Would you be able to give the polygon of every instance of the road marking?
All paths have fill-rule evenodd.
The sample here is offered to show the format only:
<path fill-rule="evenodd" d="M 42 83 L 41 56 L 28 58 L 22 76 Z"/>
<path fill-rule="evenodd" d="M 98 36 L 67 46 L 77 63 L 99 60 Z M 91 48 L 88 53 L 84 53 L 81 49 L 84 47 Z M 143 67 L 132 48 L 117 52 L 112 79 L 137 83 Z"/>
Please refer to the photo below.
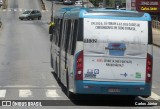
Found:
<path fill-rule="evenodd" d="M 7 85 L 5 86 L 0 86 L 2 88 L 24 88 L 22 87 L 27 88 L 40 88 L 40 86 L 27 85 Z"/>
<path fill-rule="evenodd" d="M 153 92 L 151 92 L 151 96 L 150 97 L 155 100 L 160 100 L 160 96 Z"/>
<path fill-rule="evenodd" d="M 20 12 L 22 12 L 22 9 L 19 9 Z"/>
<path fill-rule="evenodd" d="M 152 85 L 152 88 L 156 88 L 156 87 Z"/>
<path fill-rule="evenodd" d="M 55 88 L 57 86 L 53 85 L 49 85 L 44 87 L 48 88 Z"/>
<path fill-rule="evenodd" d="M 0 98 L 4 98 L 6 94 L 6 90 L 0 90 Z"/>
<path fill-rule="evenodd" d="M 19 97 L 33 97 L 32 94 L 31 90 L 19 90 Z"/>
<path fill-rule="evenodd" d="M 10 9 L 5 10 L 7 9 L 0 10 L 1 11 L 6 12 L 7 11 L 12 12 L 10 11 L 18 12 L 19 11 L 20 12 L 29 10 L 33 10 L 31 9 L 25 9 L 19 8 L 13 9 L 15 8 L 8 8 Z M 47 12 L 49 12 L 49 10 L 41 10 L 42 13 Z M 54 10 L 53 12 L 55 12 Z"/>
<path fill-rule="evenodd" d="M 46 92 L 46 96 L 49 97 L 60 97 L 57 92 L 56 90 L 47 90 Z"/>
<path fill-rule="evenodd" d="M 45 86 L 41 86 L 27 85 L 7 85 L 5 86 L 0 86 L 0 88 L 56 88 L 58 86 L 52 85 Z"/>

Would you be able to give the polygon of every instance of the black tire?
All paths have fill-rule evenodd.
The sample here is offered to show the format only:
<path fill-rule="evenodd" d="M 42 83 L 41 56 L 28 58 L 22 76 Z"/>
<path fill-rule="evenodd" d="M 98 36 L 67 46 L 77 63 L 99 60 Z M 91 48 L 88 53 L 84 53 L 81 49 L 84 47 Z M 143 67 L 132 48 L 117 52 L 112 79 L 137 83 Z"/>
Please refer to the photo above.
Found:
<path fill-rule="evenodd" d="M 53 69 L 53 59 L 51 54 L 50 61 L 51 66 Z"/>
<path fill-rule="evenodd" d="M 134 101 L 137 96 L 127 96 L 127 98 L 125 98 L 125 100 Z"/>
<path fill-rule="evenodd" d="M 50 42 L 52 42 L 53 36 L 53 34 L 51 34 L 50 37 Z"/>
<path fill-rule="evenodd" d="M 75 99 L 75 94 L 73 94 L 73 93 L 69 91 L 69 82 L 68 71 L 67 69 L 66 77 L 66 81 L 67 85 L 66 89 L 66 93 L 69 99 Z"/>
<path fill-rule="evenodd" d="M 27 20 L 30 20 L 29 16 L 28 18 L 27 16 Z"/>
<path fill-rule="evenodd" d="M 0 20 L 0 29 L 2 26 L 2 22 Z"/>
<path fill-rule="evenodd" d="M 38 20 L 41 20 L 41 17 L 38 17 Z"/>
<path fill-rule="evenodd" d="M 57 81 L 60 81 L 58 75 L 59 77 L 58 72 L 57 60 L 56 61 L 55 72 Z"/>
<path fill-rule="evenodd" d="M 150 96 L 140 96 L 144 98 L 148 98 Z"/>

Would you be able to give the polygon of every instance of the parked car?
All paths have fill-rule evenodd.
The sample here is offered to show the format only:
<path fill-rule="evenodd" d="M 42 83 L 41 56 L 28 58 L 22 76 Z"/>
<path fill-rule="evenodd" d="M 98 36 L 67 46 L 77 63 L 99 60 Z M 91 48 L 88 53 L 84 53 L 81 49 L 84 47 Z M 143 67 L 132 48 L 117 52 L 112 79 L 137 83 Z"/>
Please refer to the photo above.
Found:
<path fill-rule="evenodd" d="M 27 10 L 23 12 L 22 15 L 18 18 L 21 20 L 25 19 L 30 20 L 31 19 L 32 20 L 36 19 L 40 20 L 42 16 L 40 11 L 38 10 Z"/>
<path fill-rule="evenodd" d="M 76 1 L 75 4 L 75 6 L 83 6 L 83 2 L 81 1 Z"/>
<path fill-rule="evenodd" d="M 63 3 L 65 5 L 73 5 L 74 3 L 74 1 L 70 0 L 64 0 Z"/>
<path fill-rule="evenodd" d="M 3 0 L 0 0 L 0 7 L 3 6 Z"/>

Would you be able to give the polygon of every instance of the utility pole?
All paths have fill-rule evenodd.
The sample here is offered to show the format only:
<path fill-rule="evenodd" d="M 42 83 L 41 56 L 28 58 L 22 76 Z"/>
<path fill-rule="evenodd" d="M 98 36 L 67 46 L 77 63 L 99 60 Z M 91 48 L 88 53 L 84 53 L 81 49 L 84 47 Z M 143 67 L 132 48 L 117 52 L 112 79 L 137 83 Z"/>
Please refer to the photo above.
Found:
<path fill-rule="evenodd" d="M 52 0 L 52 4 L 51 11 L 52 9 L 51 14 L 51 23 L 53 20 L 53 4 L 54 4 L 53 0 Z"/>
<path fill-rule="evenodd" d="M 106 0 L 103 0 L 103 8 L 107 7 L 106 6 Z"/>

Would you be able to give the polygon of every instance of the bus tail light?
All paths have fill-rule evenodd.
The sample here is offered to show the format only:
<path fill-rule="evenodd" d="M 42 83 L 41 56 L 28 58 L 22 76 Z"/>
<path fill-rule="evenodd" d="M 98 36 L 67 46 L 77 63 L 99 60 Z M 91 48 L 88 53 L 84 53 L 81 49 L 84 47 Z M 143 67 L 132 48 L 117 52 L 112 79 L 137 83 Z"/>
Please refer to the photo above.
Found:
<path fill-rule="evenodd" d="M 76 80 L 83 80 L 83 51 L 81 51 L 77 57 L 76 64 Z"/>
<path fill-rule="evenodd" d="M 146 68 L 146 82 L 149 82 L 147 83 L 151 82 L 152 78 L 152 63 L 153 65 L 152 60 L 152 56 L 149 54 L 147 54 Z"/>

